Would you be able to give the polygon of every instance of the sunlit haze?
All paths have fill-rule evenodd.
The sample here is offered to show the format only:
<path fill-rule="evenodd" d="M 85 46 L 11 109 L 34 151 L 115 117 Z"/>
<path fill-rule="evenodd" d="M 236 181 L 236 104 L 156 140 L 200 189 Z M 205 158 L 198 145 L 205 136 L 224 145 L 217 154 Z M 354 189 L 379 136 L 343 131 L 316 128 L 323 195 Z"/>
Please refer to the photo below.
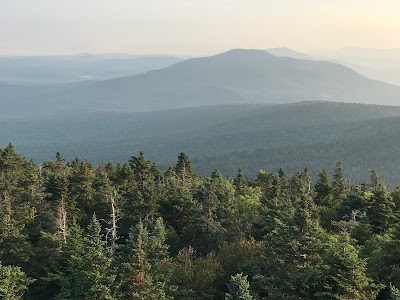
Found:
<path fill-rule="evenodd" d="M 0 0 L 0 55 L 23 55 L 64 54 L 85 52 L 108 53 L 199 55 L 220 52 L 232 48 L 253 48 L 264 49 L 274 47 L 287 47 L 302 51 L 348 47 L 352 46 L 374 48 L 395 48 L 400 46 L 400 0 L 305 0 L 291 1 L 249 0 L 245 1 L 233 0 L 145 0 L 113 0 Z"/>

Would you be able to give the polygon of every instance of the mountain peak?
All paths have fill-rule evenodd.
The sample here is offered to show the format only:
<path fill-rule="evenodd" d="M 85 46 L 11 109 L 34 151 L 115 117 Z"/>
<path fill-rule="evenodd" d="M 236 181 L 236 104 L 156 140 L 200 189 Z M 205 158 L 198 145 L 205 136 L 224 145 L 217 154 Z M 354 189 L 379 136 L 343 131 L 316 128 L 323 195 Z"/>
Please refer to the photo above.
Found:
<path fill-rule="evenodd" d="M 278 57 L 287 57 L 299 59 L 313 60 L 313 58 L 307 54 L 301 53 L 291 49 L 283 47 L 279 48 L 275 48 L 267 49 L 266 52 Z"/>
<path fill-rule="evenodd" d="M 256 55 L 263 56 L 272 56 L 271 54 L 264 50 L 252 49 L 243 49 L 237 48 L 239 49 L 232 49 L 217 55 L 218 56 L 235 56 L 240 57 L 252 55 L 252 56 Z"/>

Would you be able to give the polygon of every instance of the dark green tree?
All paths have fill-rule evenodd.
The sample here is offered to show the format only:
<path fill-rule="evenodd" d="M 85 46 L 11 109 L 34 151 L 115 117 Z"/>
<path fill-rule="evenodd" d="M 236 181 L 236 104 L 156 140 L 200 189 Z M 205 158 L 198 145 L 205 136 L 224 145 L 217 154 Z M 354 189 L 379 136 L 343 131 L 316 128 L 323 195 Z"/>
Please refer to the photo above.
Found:
<path fill-rule="evenodd" d="M 248 281 L 246 276 L 241 273 L 233 276 L 231 276 L 231 279 L 228 285 L 228 289 L 229 291 L 230 292 L 226 293 L 225 300 L 250 300 L 254 299 L 250 294 L 250 285 Z"/>
<path fill-rule="evenodd" d="M 160 264 L 163 259 L 167 258 L 168 254 L 168 248 L 165 244 L 165 230 L 162 222 L 160 219 L 156 224 L 154 231 L 151 235 L 145 226 L 140 222 L 135 229 L 132 229 L 129 237 L 126 255 L 129 259 L 122 264 L 120 283 L 120 292 L 122 299 L 133 299 L 131 300 L 152 299 L 159 300 L 166 299 L 166 291 L 165 283 L 168 279 L 162 276 L 162 269 Z"/>
<path fill-rule="evenodd" d="M 176 175 L 181 181 L 184 185 L 188 185 L 196 176 L 191 163 L 188 157 L 185 153 L 184 154 L 183 152 L 179 154 L 177 163 L 176 164 L 174 169 Z"/>
<path fill-rule="evenodd" d="M 340 161 L 336 166 L 334 173 L 334 178 L 332 186 L 332 191 L 333 195 L 336 200 L 340 200 L 343 196 L 346 191 L 347 187 L 343 171 L 342 163 Z"/>
<path fill-rule="evenodd" d="M 9 300 L 18 300 L 22 299 L 30 284 L 34 282 L 34 280 L 30 278 L 22 271 L 20 267 L 13 266 L 9 265 L 10 266 L 3 266 L 0 262 L 0 299 Z"/>
<path fill-rule="evenodd" d="M 329 179 L 329 175 L 327 171 L 327 170 L 324 169 L 321 173 L 318 174 L 318 180 L 316 184 L 314 189 L 316 193 L 317 193 L 316 198 L 318 201 L 318 203 L 322 203 L 324 199 L 328 199 L 332 192 L 332 186 Z"/>
<path fill-rule="evenodd" d="M 389 193 L 382 188 L 374 190 L 372 195 L 369 201 L 369 204 L 367 209 L 367 213 L 369 221 L 372 227 L 373 232 L 377 233 L 385 230 L 389 228 L 394 220 L 394 216 L 393 209 L 396 207 Z"/>
<path fill-rule="evenodd" d="M 246 180 L 242 170 L 241 167 L 238 171 L 237 175 L 234 177 L 233 184 L 235 187 L 236 188 L 236 192 L 240 195 L 242 195 L 244 192 L 244 190 L 247 185 L 247 180 Z"/>
<path fill-rule="evenodd" d="M 76 269 L 75 270 L 72 277 L 73 283 L 71 289 L 70 299 L 103 300 L 109 300 L 114 299 L 114 288 L 116 287 L 114 270 L 112 268 L 112 264 L 111 251 L 105 250 L 105 242 L 101 233 L 101 225 L 94 214 L 92 220 L 88 226 L 86 235 L 83 239 L 83 250 L 82 255 L 77 256 L 76 254 L 72 255 L 72 262 Z"/>

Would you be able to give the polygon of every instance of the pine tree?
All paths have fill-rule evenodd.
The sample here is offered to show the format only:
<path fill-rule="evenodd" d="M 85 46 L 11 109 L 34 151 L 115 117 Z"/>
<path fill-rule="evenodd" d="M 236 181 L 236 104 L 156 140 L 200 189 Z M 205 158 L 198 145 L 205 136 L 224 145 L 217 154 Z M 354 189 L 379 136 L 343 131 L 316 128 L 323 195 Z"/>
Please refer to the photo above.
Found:
<path fill-rule="evenodd" d="M 381 189 L 386 189 L 386 187 L 384 181 L 380 177 L 377 170 L 375 169 L 370 172 L 370 176 L 371 186 L 372 190 Z"/>
<path fill-rule="evenodd" d="M 390 240 L 385 243 L 382 247 L 380 259 L 378 269 L 374 275 L 382 280 L 385 285 L 393 284 L 396 288 L 400 289 L 400 227 L 398 224 L 394 229 L 392 234 Z M 381 274 L 375 274 L 379 272 Z"/>
<path fill-rule="evenodd" d="M 175 172 L 178 177 L 184 185 L 186 185 L 190 183 L 195 177 L 196 176 L 191 164 L 190 160 L 186 154 L 182 152 L 182 153 L 179 154 L 177 163 L 176 164 L 175 168 Z"/>
<path fill-rule="evenodd" d="M 250 285 L 247 279 L 247 276 L 245 276 L 241 273 L 231 276 L 230 284 L 229 282 L 228 287 L 229 292 L 227 294 L 226 292 L 225 300 L 252 300 L 253 298 L 250 294 Z"/>
<path fill-rule="evenodd" d="M 9 300 L 21 300 L 28 289 L 29 285 L 34 282 L 34 280 L 26 276 L 26 274 L 22 271 L 20 267 L 12 266 L 3 266 L 0 262 L 0 299 Z"/>
<path fill-rule="evenodd" d="M 53 248 L 48 249 L 53 253 L 43 253 L 48 261 L 47 265 L 44 267 L 46 275 L 40 277 L 44 291 L 39 291 L 39 297 L 46 298 L 54 297 L 56 295 L 55 299 L 72 299 L 73 297 L 77 299 L 82 299 L 83 295 L 79 292 L 80 283 L 77 279 L 80 272 L 79 270 L 81 266 L 80 261 L 84 251 L 83 240 L 83 231 L 79 225 L 74 221 L 68 229 L 68 233 L 65 243 L 60 243 L 58 237 L 42 232 L 42 240 L 47 241 L 46 245 Z M 56 247 L 59 243 L 60 248 Z"/>
<path fill-rule="evenodd" d="M 244 193 L 244 190 L 247 185 L 247 182 L 243 173 L 242 169 L 240 168 L 238 171 L 238 172 L 234 179 L 233 184 L 235 187 L 238 194 L 241 195 Z"/>
<path fill-rule="evenodd" d="M 333 183 L 332 188 L 333 195 L 335 199 L 341 199 L 345 192 L 347 188 L 347 187 L 344 176 L 343 171 L 342 163 L 340 161 L 336 166 L 336 168 L 334 172 L 334 179 Z"/>
<path fill-rule="evenodd" d="M 176 233 L 180 234 L 185 227 L 189 225 L 193 217 L 194 213 L 198 210 L 199 206 L 193 199 L 192 194 L 189 190 L 182 185 L 180 181 L 176 180 L 170 180 L 162 186 L 162 193 L 159 210 L 161 217 L 165 220 L 167 224 L 173 228 Z"/>
<path fill-rule="evenodd" d="M 359 257 L 358 251 L 351 241 L 348 232 L 342 232 L 337 235 L 329 236 L 327 243 L 321 252 L 322 260 L 319 264 L 314 267 L 318 269 L 316 280 L 314 287 L 315 291 L 311 291 L 315 299 L 352 299 L 357 300 L 370 299 L 374 299 L 377 294 L 379 287 L 372 283 L 372 279 L 367 276 L 366 269 L 366 261 Z"/>
<path fill-rule="evenodd" d="M 390 288 L 389 286 L 390 292 L 390 299 L 388 300 L 400 300 L 400 290 L 392 285 L 390 283 Z"/>
<path fill-rule="evenodd" d="M 223 271 L 221 266 L 212 252 L 203 257 L 197 257 L 196 250 L 190 246 L 180 250 L 173 263 L 174 265 L 171 280 L 172 284 L 176 285 L 178 288 L 174 295 L 174 299 L 192 299 L 205 300 L 216 299 L 217 289 L 217 284 L 222 276 Z"/>
<path fill-rule="evenodd" d="M 317 194 L 318 203 L 323 201 L 323 199 L 327 199 L 331 194 L 332 190 L 332 187 L 329 179 L 329 175 L 327 171 L 323 170 L 322 172 L 318 174 L 318 180 L 315 186 L 315 191 Z"/>
<path fill-rule="evenodd" d="M 139 190 L 143 191 L 146 186 L 150 183 L 154 181 L 155 177 L 153 164 L 152 162 L 145 159 L 143 150 L 142 152 L 141 150 L 138 157 L 132 156 L 129 162 L 131 168 L 133 173 L 133 178 L 136 183 Z"/>
<path fill-rule="evenodd" d="M 70 173 L 68 177 L 68 201 L 74 204 L 74 206 L 78 206 L 77 203 L 79 203 L 79 207 L 76 208 L 76 212 L 74 215 L 75 217 L 79 213 L 80 219 L 83 219 L 83 223 L 88 224 L 92 215 L 94 212 L 94 208 L 97 203 L 95 203 L 94 198 L 95 191 L 93 187 L 95 179 L 95 174 L 91 165 L 86 161 L 81 161 L 77 158 L 71 162 L 70 167 Z"/>
<path fill-rule="evenodd" d="M 28 237 L 25 233 L 24 230 L 25 225 L 20 223 L 16 214 L 12 207 L 10 198 L 8 196 L 0 197 L 0 259 L 6 264 L 18 265 L 29 260 L 31 253 L 31 246 L 29 242 Z"/>
<path fill-rule="evenodd" d="M 222 239 L 226 231 L 223 225 L 221 216 L 227 216 L 228 213 L 229 203 L 233 193 L 233 188 L 231 191 L 225 180 L 213 180 L 207 179 L 205 184 L 196 194 L 196 200 L 200 203 L 200 207 L 195 211 L 190 223 L 183 231 L 182 236 L 183 245 L 190 245 L 198 249 L 199 253 L 204 254 L 216 249 L 219 241 Z"/>
<path fill-rule="evenodd" d="M 122 274 L 120 281 L 120 292 L 122 299 L 137 300 L 148 299 L 161 300 L 166 299 L 165 290 L 165 281 L 161 281 L 163 278 L 158 267 L 161 260 L 167 257 L 167 248 L 165 244 L 165 233 L 163 225 L 160 219 L 156 225 L 154 234 L 150 235 L 148 230 L 144 226 L 141 221 L 136 228 L 131 230 L 128 242 L 127 255 L 129 260 L 123 263 L 121 272 Z"/>
<path fill-rule="evenodd" d="M 381 188 L 374 190 L 369 202 L 369 205 L 367 209 L 367 213 L 369 221 L 372 226 L 373 232 L 378 233 L 383 231 L 389 228 L 394 220 L 395 217 L 393 211 L 395 207 L 393 200 L 388 192 Z"/>
<path fill-rule="evenodd" d="M 115 283 L 115 276 L 111 267 L 112 261 L 111 256 L 111 252 L 105 249 L 105 243 L 102 236 L 100 223 L 94 214 L 92 220 L 87 228 L 87 233 L 83 240 L 83 253 L 79 256 L 73 255 L 73 259 L 76 270 L 72 279 L 74 283 L 71 288 L 71 299 L 100 300 L 109 300 L 114 299 L 113 294 L 113 290 Z"/>

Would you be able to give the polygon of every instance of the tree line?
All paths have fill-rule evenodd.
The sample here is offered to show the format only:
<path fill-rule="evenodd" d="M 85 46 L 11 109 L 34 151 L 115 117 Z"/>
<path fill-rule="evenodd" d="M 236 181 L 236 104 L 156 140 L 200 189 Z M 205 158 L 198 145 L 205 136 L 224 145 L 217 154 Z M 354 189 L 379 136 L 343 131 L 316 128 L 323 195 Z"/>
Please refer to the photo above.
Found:
<path fill-rule="evenodd" d="M 342 164 L 338 162 L 332 177 L 326 170 L 320 171 L 317 182 L 312 182 L 307 168 L 288 176 L 281 170 L 272 173 L 262 170 L 249 179 L 240 168 L 235 176 L 225 178 L 216 170 L 206 177 L 197 176 L 188 157 L 181 152 L 175 165 L 162 172 L 154 162 L 147 160 L 142 152 L 122 164 L 101 164 L 96 168 L 79 158 L 66 162 L 58 152 L 54 160 L 39 165 L 20 156 L 10 144 L 0 154 L 0 299 L 141 299 L 145 300 L 192 299 L 400 299 L 400 189 L 388 190 L 376 171 L 372 171 L 369 181 L 353 185 L 346 180 Z"/>

